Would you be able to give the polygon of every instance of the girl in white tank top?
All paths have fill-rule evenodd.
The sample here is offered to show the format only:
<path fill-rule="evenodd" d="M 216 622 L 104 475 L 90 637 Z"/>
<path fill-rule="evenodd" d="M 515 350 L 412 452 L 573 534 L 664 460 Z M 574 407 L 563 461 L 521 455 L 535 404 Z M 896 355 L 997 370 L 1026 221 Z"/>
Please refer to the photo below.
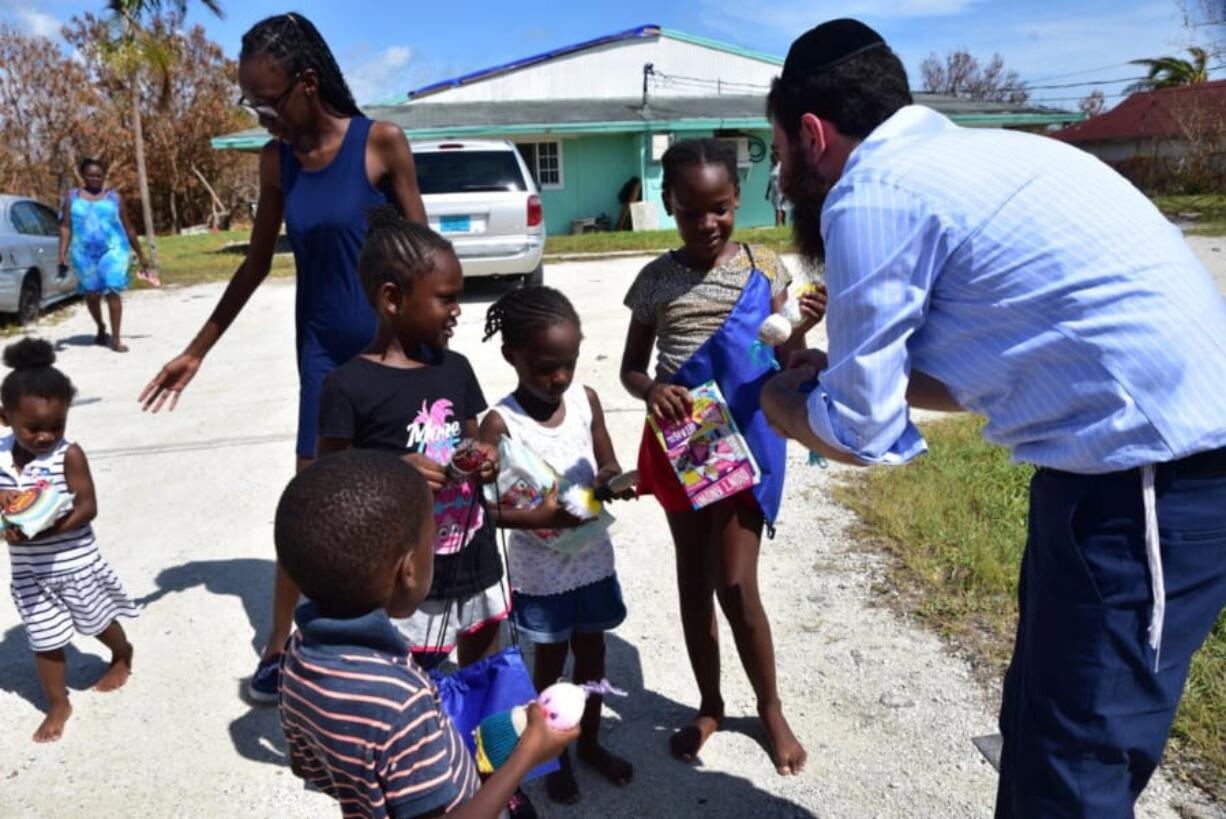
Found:
<path fill-rule="evenodd" d="M 506 435 L 532 450 L 569 484 L 600 488 L 621 472 L 595 391 L 572 381 L 582 338 L 578 316 L 565 296 L 550 287 L 531 287 L 509 292 L 487 312 L 486 339 L 501 333 L 504 356 L 518 372 L 518 389 L 498 402 L 482 421 L 480 440 L 495 444 Z M 534 509 L 497 509 L 498 526 L 511 529 L 507 573 L 512 590 L 512 618 L 519 631 L 535 643 L 534 683 L 539 691 L 561 678 L 568 655 L 574 653 L 574 682 L 599 682 L 605 678 L 604 632 L 621 624 L 626 614 L 614 566 L 613 549 L 606 530 L 591 523 L 592 541 L 566 554 L 549 547 L 527 530 L 583 529 L 583 521 L 569 514 L 553 494 Z M 601 745 L 598 738 L 602 697 L 588 697 L 576 749 L 578 758 L 617 785 L 628 785 L 634 772 L 630 764 Z M 547 776 L 547 794 L 555 801 L 572 805 L 579 797 L 568 750 L 560 757 L 561 770 Z"/>

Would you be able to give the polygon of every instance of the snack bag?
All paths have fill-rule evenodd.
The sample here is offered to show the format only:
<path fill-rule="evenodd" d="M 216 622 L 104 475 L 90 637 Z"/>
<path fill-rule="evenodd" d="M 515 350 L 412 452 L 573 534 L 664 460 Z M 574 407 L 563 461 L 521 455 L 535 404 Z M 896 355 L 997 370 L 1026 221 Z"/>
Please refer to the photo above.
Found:
<path fill-rule="evenodd" d="M 15 527 L 21 530 L 27 539 L 32 539 L 54 524 L 65 511 L 71 508 L 74 496 L 70 493 L 60 494 L 51 483 L 40 481 L 34 486 L 20 491 L 5 504 L 2 513 L 4 528 Z"/>

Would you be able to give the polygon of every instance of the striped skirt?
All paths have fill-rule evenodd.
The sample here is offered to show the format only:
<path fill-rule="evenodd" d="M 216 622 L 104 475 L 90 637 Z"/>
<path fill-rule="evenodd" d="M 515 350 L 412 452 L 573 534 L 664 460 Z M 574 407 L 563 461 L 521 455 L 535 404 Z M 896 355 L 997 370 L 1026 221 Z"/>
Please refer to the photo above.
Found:
<path fill-rule="evenodd" d="M 93 637 L 105 630 L 117 616 L 136 617 L 140 612 L 140 606 L 126 594 L 115 572 L 105 560 L 99 557 L 87 566 L 67 572 L 43 576 L 30 573 L 14 573 L 11 585 L 12 597 L 25 625 L 29 646 L 36 652 L 46 652 L 61 648 L 70 642 L 75 633 Z"/>

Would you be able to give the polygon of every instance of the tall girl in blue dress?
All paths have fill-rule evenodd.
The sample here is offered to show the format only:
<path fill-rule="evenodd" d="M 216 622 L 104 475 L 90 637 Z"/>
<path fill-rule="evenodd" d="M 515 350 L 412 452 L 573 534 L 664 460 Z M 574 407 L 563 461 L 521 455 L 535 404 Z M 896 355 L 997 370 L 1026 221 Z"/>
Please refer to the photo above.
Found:
<path fill-rule="evenodd" d="M 145 410 L 173 409 L 206 356 L 268 274 L 283 219 L 297 269 L 296 344 L 300 380 L 297 455 L 299 470 L 314 458 L 319 394 L 326 373 L 360 353 L 374 337 L 375 318 L 357 278 L 357 261 L 366 235 L 366 209 L 391 200 L 409 220 L 426 223 L 409 144 L 400 127 L 388 122 L 373 122 L 362 115 L 328 47 L 315 27 L 303 15 L 292 13 L 266 18 L 250 29 L 242 39 L 238 77 L 243 104 L 274 137 L 259 155 L 259 197 L 248 253 L 209 319 L 183 353 L 166 364 L 139 396 Z M 271 635 L 248 693 L 259 702 L 275 702 L 277 694 L 277 661 L 290 631 L 299 589 L 278 568 Z"/>

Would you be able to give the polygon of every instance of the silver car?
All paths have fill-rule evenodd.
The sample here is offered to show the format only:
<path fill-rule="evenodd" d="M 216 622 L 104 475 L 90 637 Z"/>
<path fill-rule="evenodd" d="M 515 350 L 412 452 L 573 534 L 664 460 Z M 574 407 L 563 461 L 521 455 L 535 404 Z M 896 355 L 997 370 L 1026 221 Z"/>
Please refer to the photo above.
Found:
<path fill-rule="evenodd" d="M 497 276 L 518 276 L 533 284 L 543 283 L 542 259 L 545 237 L 543 213 L 539 193 L 527 166 L 512 142 L 492 140 L 447 140 L 412 143 L 419 184 L 430 227 L 452 242 L 466 277 Z"/>
<path fill-rule="evenodd" d="M 59 219 L 54 210 L 35 200 L 24 197 L 0 194 L 0 312 L 14 314 L 23 325 L 36 320 L 41 309 L 76 293 L 78 276 L 70 268 L 62 277 L 58 271 Z"/>

